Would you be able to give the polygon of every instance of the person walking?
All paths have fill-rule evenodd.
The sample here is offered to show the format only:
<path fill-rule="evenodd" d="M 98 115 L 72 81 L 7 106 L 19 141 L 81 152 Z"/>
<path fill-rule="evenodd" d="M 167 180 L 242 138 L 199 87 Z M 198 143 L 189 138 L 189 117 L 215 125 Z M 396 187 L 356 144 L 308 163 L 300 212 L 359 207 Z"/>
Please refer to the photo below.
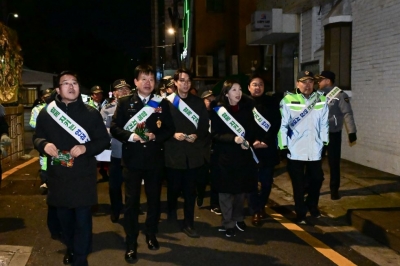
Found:
<path fill-rule="evenodd" d="M 339 189 L 340 187 L 340 167 L 341 153 L 342 131 L 343 125 L 345 122 L 348 134 L 348 138 L 350 145 L 355 144 L 357 138 L 356 133 L 357 131 L 351 106 L 349 96 L 337 86 L 334 86 L 335 80 L 335 73 L 325 70 L 317 77 L 319 90 L 321 90 L 327 98 L 329 110 L 329 143 L 327 147 L 329 167 L 330 169 L 330 192 L 332 201 L 340 199 Z"/>
<path fill-rule="evenodd" d="M 166 98 L 170 103 L 170 110 L 175 126 L 175 134 L 165 142 L 165 161 L 167 169 L 167 190 L 168 212 L 168 220 L 173 221 L 177 219 L 177 200 L 182 191 L 184 199 L 184 220 L 183 231 L 187 236 L 196 238 L 200 236 L 194 228 L 194 212 L 196 197 L 196 181 L 205 162 L 204 149 L 208 132 L 209 124 L 207 111 L 202 99 L 190 93 L 191 83 L 191 73 L 185 69 L 178 69 L 174 75 L 174 81 L 177 88 L 177 94 L 173 93 Z"/>
<path fill-rule="evenodd" d="M 121 162 L 122 152 L 122 143 L 116 139 L 111 136 L 111 160 L 109 164 L 109 195 L 110 199 L 111 211 L 110 218 L 113 223 L 117 223 L 119 219 L 121 211 L 123 207 L 122 192 L 122 187 L 123 179 Z M 110 130 L 111 121 L 117 107 L 118 99 L 127 95 L 130 93 L 130 85 L 123 79 L 118 79 L 112 84 L 113 90 L 113 94 L 114 100 L 108 104 L 107 104 L 101 109 L 100 113 L 108 131 Z"/>
<path fill-rule="evenodd" d="M 253 213 L 252 222 L 256 226 L 261 224 L 261 220 L 266 217 L 265 206 L 268 200 L 272 187 L 274 175 L 274 167 L 280 162 L 277 146 L 276 137 L 280 127 L 281 117 L 279 110 L 279 105 L 275 98 L 271 96 L 267 96 L 264 92 L 264 80 L 260 75 L 255 74 L 250 77 L 249 81 L 248 89 L 255 103 L 255 109 L 253 109 L 253 115 L 257 125 L 255 130 L 256 130 L 255 142 L 253 144 L 255 153 L 260 162 L 257 169 L 258 175 L 258 181 L 254 184 L 256 186 L 250 196 L 250 212 Z M 258 182 L 259 182 L 261 186 L 260 192 L 258 190 Z"/>
<path fill-rule="evenodd" d="M 278 134 L 278 145 L 280 149 L 288 149 L 287 159 L 287 169 L 292 182 L 295 210 L 297 217 L 297 223 L 302 224 L 307 224 L 306 215 L 308 211 L 314 218 L 319 218 L 321 214 L 318 208 L 319 197 L 323 179 L 323 175 L 321 157 L 323 146 L 329 144 L 328 114 L 329 110 L 327 105 L 326 98 L 321 92 L 313 90 L 314 82 L 314 76 L 312 72 L 306 71 L 302 71 L 298 75 L 296 84 L 297 88 L 294 93 L 288 92 L 284 98 L 280 101 L 280 108 L 282 116 L 280 130 Z M 305 173 L 306 166 L 309 174 L 309 190 L 305 201 L 304 199 Z"/>
<path fill-rule="evenodd" d="M 221 92 L 213 106 L 214 112 L 211 117 L 211 129 L 213 156 L 212 164 L 216 172 L 214 175 L 213 186 L 219 194 L 219 203 L 222 214 L 222 229 L 227 237 L 231 237 L 235 236 L 235 230 L 244 231 L 246 227 L 243 213 L 245 194 L 253 191 L 256 187 L 256 169 L 258 161 L 252 149 L 252 145 L 255 141 L 255 123 L 252 111 L 254 107 L 253 101 L 247 97 L 242 97 L 242 90 L 238 82 L 231 80 L 226 80 L 223 85 Z"/>
<path fill-rule="evenodd" d="M 56 207 L 59 220 L 61 224 L 63 237 L 67 250 L 63 259 L 63 264 L 88 265 L 87 257 L 91 251 L 92 241 L 92 223 L 91 206 L 97 204 L 96 169 L 96 156 L 106 149 L 109 145 L 110 139 L 99 112 L 83 103 L 80 93 L 80 87 L 77 74 L 71 71 L 63 71 L 58 75 L 59 88 L 56 89 L 58 95 L 38 116 L 33 139 L 34 146 L 42 154 L 46 154 L 47 158 L 48 184 L 49 188 L 47 198 L 48 205 Z"/>
<path fill-rule="evenodd" d="M 142 180 L 144 180 L 144 188 L 147 200 L 147 215 L 145 224 L 146 244 L 150 250 L 159 250 L 159 244 L 156 237 L 160 213 L 161 175 L 164 165 L 164 153 L 163 148 L 164 142 L 172 136 L 175 131 L 169 108 L 169 103 L 160 96 L 154 94 L 155 80 L 154 69 L 149 65 L 139 65 L 134 70 L 136 90 L 130 95 L 119 99 L 116 110 L 112 119 L 110 130 L 113 137 L 122 142 L 122 156 L 123 176 L 125 183 L 125 201 L 124 228 L 126 235 L 126 244 L 125 261 L 129 263 L 135 263 L 137 259 L 137 252 L 139 228 L 138 216 L 140 212 L 140 199 Z"/>

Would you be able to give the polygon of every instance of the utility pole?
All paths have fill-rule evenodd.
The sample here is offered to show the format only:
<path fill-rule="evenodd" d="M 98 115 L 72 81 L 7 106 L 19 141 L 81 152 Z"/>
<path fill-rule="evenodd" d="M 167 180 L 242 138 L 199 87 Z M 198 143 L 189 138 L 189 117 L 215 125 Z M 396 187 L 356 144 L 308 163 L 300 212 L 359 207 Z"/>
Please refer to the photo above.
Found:
<path fill-rule="evenodd" d="M 179 35 L 179 19 L 178 6 L 178 2 L 181 0 L 173 0 L 173 5 L 172 9 L 168 7 L 168 11 L 171 22 L 172 27 L 174 30 L 175 43 L 176 53 L 176 59 L 178 68 L 182 67 L 181 66 L 180 54 Z"/>

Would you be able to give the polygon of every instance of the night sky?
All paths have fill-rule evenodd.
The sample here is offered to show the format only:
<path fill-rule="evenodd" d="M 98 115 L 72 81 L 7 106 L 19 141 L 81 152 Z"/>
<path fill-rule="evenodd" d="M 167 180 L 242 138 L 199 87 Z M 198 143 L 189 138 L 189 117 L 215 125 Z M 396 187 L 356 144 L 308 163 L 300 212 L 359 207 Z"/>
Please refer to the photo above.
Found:
<path fill-rule="evenodd" d="M 19 14 L 19 18 L 9 17 L 8 26 L 17 31 L 24 58 L 24 66 L 34 70 L 55 73 L 68 69 L 76 71 L 80 77 L 83 85 L 88 88 L 98 84 L 108 91 L 110 85 L 115 79 L 124 78 L 131 84 L 133 83 L 133 69 L 140 62 L 146 62 L 151 63 L 151 49 L 143 48 L 151 46 L 151 13 L 150 0 L 0 0 L 7 1 L 6 6 L 8 13 L 14 12 Z"/>

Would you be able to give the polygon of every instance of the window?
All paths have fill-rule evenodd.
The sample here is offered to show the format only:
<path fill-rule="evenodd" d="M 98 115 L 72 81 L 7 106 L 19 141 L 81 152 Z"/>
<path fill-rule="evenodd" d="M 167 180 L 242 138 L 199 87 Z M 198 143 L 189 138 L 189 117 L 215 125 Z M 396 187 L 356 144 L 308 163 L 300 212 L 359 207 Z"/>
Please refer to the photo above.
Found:
<path fill-rule="evenodd" d="M 329 24 L 325 26 L 325 33 L 324 56 L 324 70 L 328 70 L 333 72 L 336 74 L 336 78 L 335 82 L 341 89 L 346 90 L 351 90 L 351 39 L 352 27 L 351 23 L 335 23 L 333 24 Z"/>

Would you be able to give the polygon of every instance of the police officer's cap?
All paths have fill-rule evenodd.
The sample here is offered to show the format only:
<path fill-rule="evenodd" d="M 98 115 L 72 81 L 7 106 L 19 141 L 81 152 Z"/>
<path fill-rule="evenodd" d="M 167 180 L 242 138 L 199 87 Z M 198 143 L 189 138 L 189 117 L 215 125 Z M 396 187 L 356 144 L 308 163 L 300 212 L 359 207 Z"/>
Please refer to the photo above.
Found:
<path fill-rule="evenodd" d="M 214 94 L 213 93 L 211 90 L 209 90 L 204 92 L 203 92 L 201 96 L 202 99 L 203 97 L 203 99 L 208 97 Z"/>
<path fill-rule="evenodd" d="M 44 90 L 42 96 L 44 98 L 50 97 L 52 93 L 53 89 L 51 88 L 47 88 L 49 89 Z"/>
<path fill-rule="evenodd" d="M 308 71 L 302 71 L 298 73 L 297 80 L 300 81 L 304 81 L 309 79 L 314 80 L 314 76 L 312 72 Z"/>
<path fill-rule="evenodd" d="M 131 86 L 127 83 L 126 82 L 124 79 L 119 79 L 113 82 L 113 88 L 116 89 L 122 88 L 125 87 L 131 88 Z"/>
<path fill-rule="evenodd" d="M 319 79 L 330 79 L 333 83 L 335 80 L 335 74 L 333 72 L 329 71 L 322 71 L 320 75 L 319 74 Z"/>
<path fill-rule="evenodd" d="M 103 90 L 99 87 L 101 86 L 94 86 L 91 88 L 91 92 L 92 94 L 99 93 L 103 93 Z"/>

